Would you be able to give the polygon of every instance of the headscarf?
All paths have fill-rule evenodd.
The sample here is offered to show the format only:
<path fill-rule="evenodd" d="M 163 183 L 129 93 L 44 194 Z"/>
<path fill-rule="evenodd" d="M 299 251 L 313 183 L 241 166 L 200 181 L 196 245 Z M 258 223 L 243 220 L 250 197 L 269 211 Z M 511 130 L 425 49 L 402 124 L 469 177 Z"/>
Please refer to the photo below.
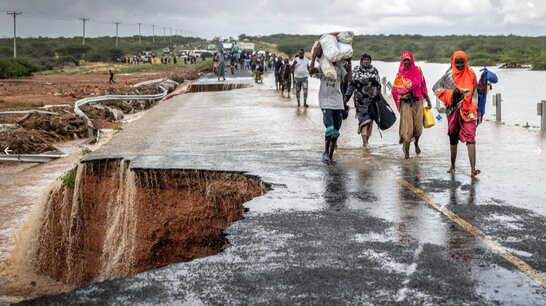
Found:
<path fill-rule="evenodd" d="M 460 112 L 464 121 L 468 122 L 474 120 L 478 120 L 477 110 L 478 100 L 477 83 L 477 79 L 475 74 L 468 64 L 468 59 L 466 53 L 463 51 L 455 51 L 451 57 L 451 67 L 441 79 L 435 84 L 433 89 L 437 97 L 448 107 L 447 109 L 448 115 L 455 110 L 460 108 Z M 457 105 L 453 105 L 453 92 L 455 88 L 467 92 L 461 101 Z M 457 70 L 455 63 L 457 57 L 463 58 L 465 62 L 464 70 Z"/>
<path fill-rule="evenodd" d="M 376 68 L 371 65 L 370 64 L 367 68 L 361 65 L 356 65 L 352 70 L 352 78 L 355 82 L 356 81 L 364 79 L 373 78 L 377 80 L 378 83 L 379 81 L 379 74 Z"/>
<path fill-rule="evenodd" d="M 421 100 L 423 99 L 423 94 L 427 94 L 427 89 L 425 80 L 421 70 L 414 62 L 413 54 L 408 51 L 404 51 L 401 55 L 399 69 L 394 81 L 392 88 L 392 93 L 397 109 L 400 110 L 400 98 L 412 91 L 414 96 Z M 410 67 L 406 70 L 403 62 L 406 58 L 410 60 Z"/>

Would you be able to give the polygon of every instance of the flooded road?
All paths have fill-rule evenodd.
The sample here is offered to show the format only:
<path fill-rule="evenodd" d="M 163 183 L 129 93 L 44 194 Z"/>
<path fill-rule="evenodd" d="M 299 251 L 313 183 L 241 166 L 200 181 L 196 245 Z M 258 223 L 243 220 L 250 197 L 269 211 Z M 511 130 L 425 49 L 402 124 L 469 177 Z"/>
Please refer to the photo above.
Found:
<path fill-rule="evenodd" d="M 295 99 L 281 98 L 270 74 L 265 82 L 252 87 L 220 92 L 199 92 L 176 97 L 157 106 L 128 126 L 109 143 L 86 157 L 86 161 L 122 158 L 130 162 L 130 169 L 186 169 L 242 172 L 261 178 L 272 190 L 247 202 L 244 218 L 230 225 L 225 231 L 229 243 L 221 253 L 184 263 L 174 264 L 128 277 L 86 286 L 67 294 L 40 298 L 28 304 L 90 303 L 285 304 L 507 304 L 542 305 L 546 299 L 545 278 L 546 272 L 546 195 L 543 184 L 546 167 L 546 146 L 544 137 L 517 128 L 486 122 L 477 129 L 477 167 L 483 171 L 477 179 L 470 179 L 466 148 L 459 146 L 458 172 L 454 175 L 445 173 L 449 166 L 449 144 L 445 119 L 423 133 L 420 156 L 405 160 L 398 139 L 398 123 L 380 135 L 374 127 L 370 151 L 362 151 L 353 109 L 341 128 L 336 167 L 321 164 L 324 128 L 317 100 L 318 80 L 310 80 L 310 108 L 297 108 Z"/>

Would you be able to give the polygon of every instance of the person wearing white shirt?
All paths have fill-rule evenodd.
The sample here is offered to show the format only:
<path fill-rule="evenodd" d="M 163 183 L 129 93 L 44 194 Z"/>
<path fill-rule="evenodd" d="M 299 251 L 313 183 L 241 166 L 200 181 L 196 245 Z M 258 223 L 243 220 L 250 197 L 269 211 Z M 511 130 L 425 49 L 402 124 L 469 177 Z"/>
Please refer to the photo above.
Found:
<path fill-rule="evenodd" d="M 308 81 L 309 73 L 308 69 L 309 65 L 309 60 L 304 57 L 304 49 L 300 49 L 298 56 L 293 62 L 292 66 L 294 73 L 294 80 L 296 91 L 296 95 L 298 106 L 300 106 L 300 93 L 303 88 L 304 107 L 308 107 L 307 101 L 308 91 Z"/>

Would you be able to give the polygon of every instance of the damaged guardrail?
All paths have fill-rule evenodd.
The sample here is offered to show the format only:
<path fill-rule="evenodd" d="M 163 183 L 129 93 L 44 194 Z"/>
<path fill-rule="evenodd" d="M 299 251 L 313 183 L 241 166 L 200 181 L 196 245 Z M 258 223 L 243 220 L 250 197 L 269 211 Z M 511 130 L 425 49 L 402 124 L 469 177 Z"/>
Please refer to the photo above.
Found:
<path fill-rule="evenodd" d="M 159 87 L 163 92 L 158 94 L 152 95 L 107 95 L 95 97 L 85 98 L 80 100 L 76 102 L 74 108 L 74 112 L 78 115 L 85 118 L 90 129 L 90 133 L 92 133 L 92 129 L 95 129 L 90 119 L 80 108 L 82 106 L 89 103 L 105 101 L 112 100 L 156 100 L 161 99 L 167 95 L 168 91 L 165 87 L 159 86 Z M 176 83 L 174 84 L 178 85 L 178 83 L 174 81 L 168 79 L 162 78 L 164 79 L 159 79 L 142 82 L 134 85 L 131 87 L 138 87 L 157 83 L 168 82 Z M 89 136 L 92 138 L 92 135 Z"/>
<path fill-rule="evenodd" d="M 53 160 L 59 158 L 67 156 L 66 154 L 8 154 L 4 155 L 0 155 L 0 161 L 8 161 L 29 162 L 40 163 L 44 162 L 48 162 Z"/>

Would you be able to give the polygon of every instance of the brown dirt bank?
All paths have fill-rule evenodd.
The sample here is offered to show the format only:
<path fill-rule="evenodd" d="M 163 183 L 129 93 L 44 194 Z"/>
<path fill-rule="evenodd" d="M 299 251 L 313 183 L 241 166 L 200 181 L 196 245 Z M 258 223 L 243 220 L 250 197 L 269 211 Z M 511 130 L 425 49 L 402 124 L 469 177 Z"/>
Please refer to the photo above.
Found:
<path fill-rule="evenodd" d="M 173 263 L 183 262 L 217 253 L 227 242 L 223 232 L 228 225 L 242 217 L 244 203 L 267 192 L 268 188 L 259 178 L 229 172 L 170 170 L 166 171 L 141 169 L 129 170 L 127 161 L 92 161 L 78 166 L 74 189 L 58 183 L 51 191 L 48 198 L 40 208 L 9 260 L 10 272 L 24 281 L 17 282 L 17 278 L 7 285 L 8 291 L 0 294 L 24 296 L 28 298 L 49 293 L 69 290 L 82 285 L 135 274 Z M 33 287 L 28 271 L 32 271 L 37 279 L 45 276 L 56 281 L 50 292 L 42 285 Z M 17 274 L 17 269 L 27 272 Z"/>

